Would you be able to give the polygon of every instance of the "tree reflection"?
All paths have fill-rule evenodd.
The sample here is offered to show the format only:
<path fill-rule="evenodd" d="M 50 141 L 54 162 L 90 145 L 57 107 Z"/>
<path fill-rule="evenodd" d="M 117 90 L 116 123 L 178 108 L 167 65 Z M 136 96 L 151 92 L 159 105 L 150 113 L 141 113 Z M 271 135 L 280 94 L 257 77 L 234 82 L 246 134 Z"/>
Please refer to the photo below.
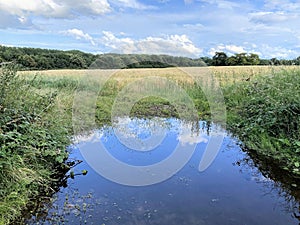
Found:
<path fill-rule="evenodd" d="M 291 214 L 292 217 L 298 220 L 300 225 L 300 178 L 291 175 L 281 169 L 273 162 L 260 155 L 256 152 L 248 149 L 243 146 L 242 145 L 242 149 L 247 155 L 235 163 L 235 165 L 240 166 L 240 173 L 251 173 L 251 179 L 261 184 L 265 187 L 265 191 L 267 195 L 276 194 L 279 200 L 281 198 L 285 200 L 281 203 L 286 212 Z"/>

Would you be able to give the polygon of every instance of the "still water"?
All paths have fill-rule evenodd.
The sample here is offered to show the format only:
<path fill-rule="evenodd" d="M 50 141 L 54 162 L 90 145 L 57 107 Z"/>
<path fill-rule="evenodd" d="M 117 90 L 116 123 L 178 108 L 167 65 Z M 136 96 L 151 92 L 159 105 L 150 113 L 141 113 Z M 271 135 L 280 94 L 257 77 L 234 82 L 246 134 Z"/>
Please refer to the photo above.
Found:
<path fill-rule="evenodd" d="M 62 187 L 51 201 L 44 203 L 44 209 L 30 220 L 27 224 L 104 224 L 141 225 L 146 224 L 169 225 L 246 225 L 264 224 L 277 225 L 299 224 L 299 202 L 277 181 L 273 180 L 262 174 L 248 154 L 241 150 L 240 143 L 220 127 L 202 122 L 191 123 L 172 118 L 168 119 L 157 118 L 151 119 L 138 119 L 121 118 L 112 126 L 108 126 L 89 135 L 77 138 L 76 144 L 70 147 L 70 161 L 78 160 L 82 162 L 72 169 L 75 175 L 74 179 L 68 178 L 67 187 Z M 199 171 L 199 162 L 204 156 L 207 145 L 215 133 L 221 133 L 224 137 L 217 155 L 208 168 L 203 171 Z M 117 162 L 121 162 L 121 167 L 113 167 L 114 161 L 98 159 L 97 150 L 106 151 Z M 147 171 L 139 177 L 138 173 L 131 176 L 125 173 L 128 168 Z M 172 157 L 178 146 L 182 147 L 179 151 L 189 151 L 190 155 L 185 152 L 178 159 Z M 160 165 L 159 172 L 151 169 L 153 165 Z M 84 170 L 88 170 L 87 176 L 78 175 Z M 94 149 L 86 155 L 88 148 Z M 175 163 L 166 162 L 171 158 Z M 176 163 L 182 159 L 183 165 Z"/>

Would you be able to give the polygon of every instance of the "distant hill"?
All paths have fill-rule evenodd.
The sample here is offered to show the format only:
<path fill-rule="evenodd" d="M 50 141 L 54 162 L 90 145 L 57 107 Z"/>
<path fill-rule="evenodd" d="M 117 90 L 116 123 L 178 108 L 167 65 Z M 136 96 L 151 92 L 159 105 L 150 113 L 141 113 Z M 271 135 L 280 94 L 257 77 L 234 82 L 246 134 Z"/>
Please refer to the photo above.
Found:
<path fill-rule="evenodd" d="M 177 67 L 206 66 L 205 62 L 201 59 L 193 59 L 185 57 L 177 57 L 166 55 L 157 55 L 135 54 L 99 54 L 97 55 L 76 50 L 66 51 L 35 48 L 26 48 L 14 47 L 0 46 L 0 63 L 3 64 L 10 62 L 18 64 L 21 70 L 39 70 L 62 69 L 86 69 L 90 67 L 96 68 L 107 69 L 136 68 L 161 68 L 179 66 Z"/>

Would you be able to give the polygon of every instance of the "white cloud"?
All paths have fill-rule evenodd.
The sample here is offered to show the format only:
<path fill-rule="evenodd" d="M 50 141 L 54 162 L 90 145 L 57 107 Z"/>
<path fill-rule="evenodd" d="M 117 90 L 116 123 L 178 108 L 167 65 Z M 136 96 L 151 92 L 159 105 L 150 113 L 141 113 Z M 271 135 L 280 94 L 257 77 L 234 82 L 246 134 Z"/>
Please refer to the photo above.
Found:
<path fill-rule="evenodd" d="M 187 133 L 180 134 L 177 138 L 178 141 L 183 145 L 187 144 L 194 145 L 192 144 L 207 143 L 208 141 L 208 140 L 204 134 L 197 135 L 195 136 L 191 135 L 191 132 L 187 132 Z"/>
<path fill-rule="evenodd" d="M 134 42 L 132 39 L 128 38 L 118 38 L 112 33 L 108 31 L 103 31 L 102 43 L 106 46 L 112 49 L 116 50 L 120 49 L 118 50 L 122 52 L 127 52 L 127 48 L 129 50 L 134 48 Z"/>
<path fill-rule="evenodd" d="M 137 9 L 143 9 L 141 10 L 146 9 L 153 8 L 153 7 L 146 5 L 143 4 L 135 0 L 111 0 L 111 2 L 113 2 L 118 5 L 122 7 L 132 8 Z"/>
<path fill-rule="evenodd" d="M 208 141 L 208 137 L 204 131 L 196 132 L 195 133 L 194 125 L 196 125 L 190 122 L 181 122 L 179 126 L 179 129 L 180 131 L 177 136 L 177 139 L 181 144 L 183 146 L 187 144 L 191 145 L 196 144 L 203 143 L 207 143 Z"/>
<path fill-rule="evenodd" d="M 185 5 L 186 4 L 190 4 L 194 2 L 193 0 L 184 0 Z"/>
<path fill-rule="evenodd" d="M 299 13 L 300 7 L 300 3 L 299 1 L 283 0 L 265 0 L 264 3 L 265 3 L 264 6 L 266 9 L 275 10 L 286 11 L 291 12 L 295 12 Z"/>
<path fill-rule="evenodd" d="M 208 52 L 209 56 L 214 56 L 216 51 L 217 52 L 224 52 L 230 55 L 232 54 L 239 53 L 253 53 L 257 54 L 262 58 L 269 58 L 267 59 L 273 58 L 284 59 L 291 58 L 295 58 L 299 56 L 299 51 L 285 47 L 277 46 L 266 44 L 260 43 L 262 44 L 257 44 L 245 42 L 245 46 L 227 45 L 221 44 L 215 47 L 211 48 Z"/>
<path fill-rule="evenodd" d="M 28 0 L 24 1 L 14 0 L 0 0 L 0 29 L 10 28 L 21 29 L 42 30 L 40 29 L 48 30 L 48 27 L 41 27 L 35 22 L 42 18 L 53 19 L 65 19 L 65 18 L 69 19 L 78 17 L 87 16 L 91 17 L 93 16 L 102 15 L 111 11 L 112 10 L 107 0 L 66 0 L 62 1 L 56 0 Z M 58 27 L 66 21 L 56 20 L 59 21 L 56 25 Z"/>
<path fill-rule="evenodd" d="M 23 1 L 17 0 L 0 0 L 0 12 L 5 12 L 8 14 L 18 16 L 41 16 L 55 18 L 70 18 L 74 17 L 87 16 L 102 15 L 110 12 L 113 10 L 109 2 L 113 3 L 119 7 L 141 9 L 153 8 L 153 7 L 143 4 L 136 0 L 77 0 L 66 0 L 62 1 L 58 0 L 27 0 Z"/>
<path fill-rule="evenodd" d="M 56 17 L 60 17 L 63 14 L 65 10 L 63 6 L 59 5 L 54 2 L 50 0 L 49 1 L 41 0 L 32 0 L 24 1 L 12 0 L 10 1 L 0 0 L 0 7 L 1 11 L 4 11 L 12 15 L 21 16 L 27 15 L 31 13 L 38 15 L 43 15 L 48 17 L 52 16 Z"/>
<path fill-rule="evenodd" d="M 32 23 L 31 19 L 28 18 L 24 16 L 19 16 L 21 17 L 11 15 L 6 13 L 7 12 L 1 12 L 1 8 L 0 11 L 0 29 L 4 29 L 6 28 L 13 27 L 19 29 L 40 29 Z"/>
<path fill-rule="evenodd" d="M 203 2 L 215 5 L 219 8 L 222 9 L 233 9 L 237 7 L 239 8 L 242 5 L 231 1 L 221 0 L 201 0 L 201 2 Z"/>
<path fill-rule="evenodd" d="M 225 48 L 227 50 L 230 52 L 235 53 L 240 53 L 245 52 L 245 51 L 244 47 L 240 46 L 232 45 L 226 45 Z"/>
<path fill-rule="evenodd" d="M 79 0 L 66 0 L 62 1 L 56 0 L 28 0 L 24 1 L 14 0 L 6 1 L 8 0 L 0 0 L 0 11 L 5 12 L 11 15 L 18 16 L 18 17 L 35 15 L 47 17 L 60 18 L 68 18 L 75 17 L 79 15 L 101 15 L 111 11 L 109 3 L 105 0 L 87 0 L 83 1 Z"/>
<path fill-rule="evenodd" d="M 183 27 L 184 28 L 192 30 L 201 30 L 205 29 L 205 26 L 204 25 L 200 23 L 195 23 L 197 24 L 184 24 Z"/>
<path fill-rule="evenodd" d="M 221 44 L 217 46 L 210 49 L 208 53 L 212 56 L 215 55 L 215 52 L 224 52 L 232 54 L 240 53 L 244 53 L 248 51 L 244 49 L 246 48 L 242 46 L 232 45 L 227 45 Z"/>
<path fill-rule="evenodd" d="M 53 22 L 55 19 L 58 26 L 67 22 L 60 19 L 70 19 L 74 20 L 77 19 L 82 21 L 86 19 L 91 19 L 95 20 L 108 14 L 115 15 L 118 10 L 123 11 L 127 8 L 132 8 L 140 10 L 149 9 L 154 9 L 155 7 L 146 5 L 141 3 L 137 0 L 62 0 L 64 1 L 56 0 L 27 0 L 23 1 L 17 0 L 0 0 L 0 28 L 16 28 L 18 29 L 37 28 L 36 24 L 45 18 L 50 20 Z M 26 19 L 29 23 L 24 23 L 22 19 Z M 48 30 L 48 28 L 40 28 L 43 29 Z"/>
<path fill-rule="evenodd" d="M 85 33 L 81 30 L 77 29 L 70 29 L 66 31 L 61 32 L 63 33 L 63 34 L 74 37 L 78 40 L 84 40 L 89 41 L 92 45 L 96 45 L 93 39 L 89 34 Z"/>
<path fill-rule="evenodd" d="M 164 37 L 154 37 L 150 36 L 143 39 L 136 40 L 129 38 L 124 37 L 120 38 L 116 37 L 113 33 L 108 31 L 104 31 L 103 34 L 102 41 L 101 41 L 104 45 L 117 52 L 129 54 L 132 53 L 155 54 L 164 54 L 179 55 L 191 57 L 198 57 L 202 53 L 202 49 L 196 47 L 190 39 L 185 35 L 167 35 Z"/>
<path fill-rule="evenodd" d="M 284 12 L 280 11 L 276 12 L 266 12 L 262 11 L 260 12 L 250 13 L 250 20 L 257 23 L 267 23 L 265 24 L 272 23 L 278 23 L 293 20 L 298 18 L 299 16 L 295 14 L 288 14 Z"/>
<path fill-rule="evenodd" d="M 289 49 L 284 47 L 278 46 L 271 46 L 267 44 L 263 44 L 259 46 L 260 51 L 265 54 L 263 56 L 263 57 L 268 58 L 275 58 L 284 59 L 291 58 L 295 58 L 299 56 L 299 51 L 297 51 L 293 49 Z"/>

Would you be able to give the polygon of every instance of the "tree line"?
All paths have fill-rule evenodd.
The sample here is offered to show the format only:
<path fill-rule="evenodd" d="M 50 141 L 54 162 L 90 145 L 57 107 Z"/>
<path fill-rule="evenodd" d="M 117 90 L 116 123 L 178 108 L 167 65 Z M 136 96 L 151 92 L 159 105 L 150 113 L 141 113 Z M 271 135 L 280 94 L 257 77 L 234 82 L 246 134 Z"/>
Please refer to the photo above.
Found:
<path fill-rule="evenodd" d="M 295 59 L 279 59 L 275 58 L 267 59 L 261 59 L 260 60 L 259 55 L 252 53 L 237 53 L 229 57 L 226 53 L 222 52 L 216 52 L 214 56 L 211 58 L 206 57 L 202 58 L 204 62 L 208 65 L 215 66 L 232 66 L 253 65 L 300 65 L 300 56 Z"/>
<path fill-rule="evenodd" d="M 7 63 L 13 62 L 18 65 L 20 69 L 42 70 L 55 69 L 82 69 L 86 68 L 96 59 L 95 55 L 75 50 L 69 51 L 55 50 L 35 48 L 24 48 L 14 47 L 0 46 L 0 63 L 4 64 Z"/>
<path fill-rule="evenodd" d="M 116 54 L 112 53 L 104 54 L 95 54 L 87 53 L 77 50 L 72 50 L 68 51 L 34 48 L 9 47 L 0 45 L 0 63 L 1 65 L 12 62 L 18 65 L 21 70 L 39 70 L 62 69 L 86 69 L 91 67 L 95 68 L 108 69 L 133 68 L 162 68 L 175 66 L 182 67 L 217 66 L 226 66 L 249 65 L 300 65 L 300 57 L 292 60 L 278 59 L 274 58 L 270 59 L 260 59 L 258 55 L 253 53 L 241 53 L 230 56 L 223 52 L 216 52 L 212 58 L 206 57 L 201 57 L 197 59 L 194 59 L 186 57 L 178 57 L 167 55 L 128 54 Z"/>
<path fill-rule="evenodd" d="M 62 69 L 86 69 L 91 67 L 95 68 L 108 69 L 135 68 L 159 68 L 177 66 L 185 67 L 196 66 L 206 66 L 202 59 L 193 59 L 186 57 L 177 57 L 166 55 L 157 55 L 135 54 L 115 54 L 111 53 L 105 54 L 93 54 L 75 50 L 68 51 L 33 48 L 29 48 L 9 47 L 0 45 L 0 64 L 4 64 L 12 62 L 18 65 L 21 70 L 39 70 Z"/>

